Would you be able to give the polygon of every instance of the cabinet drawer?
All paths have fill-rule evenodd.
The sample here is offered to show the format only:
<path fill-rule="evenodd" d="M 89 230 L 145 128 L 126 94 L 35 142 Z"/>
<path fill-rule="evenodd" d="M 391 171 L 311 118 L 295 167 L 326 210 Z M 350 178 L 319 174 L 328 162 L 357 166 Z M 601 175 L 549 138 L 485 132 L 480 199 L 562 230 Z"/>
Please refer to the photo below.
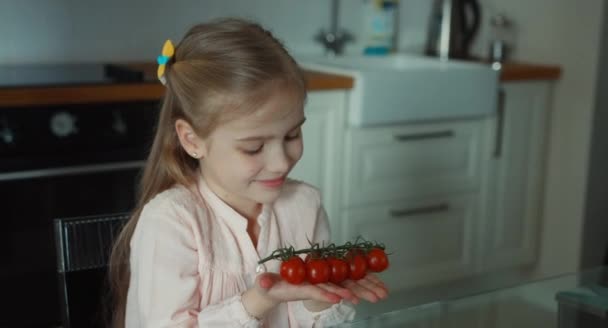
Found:
<path fill-rule="evenodd" d="M 343 204 L 348 207 L 368 203 L 449 192 L 475 190 L 479 185 L 480 165 L 482 145 L 481 138 L 483 126 L 482 120 L 392 127 L 350 129 L 348 132 Z"/>
<path fill-rule="evenodd" d="M 474 250 L 474 231 L 477 219 L 476 194 L 457 195 L 392 202 L 381 205 L 343 211 L 342 221 L 345 240 L 352 240 L 360 235 L 366 239 L 384 243 L 389 253 L 390 268 L 381 275 L 391 290 L 413 287 L 463 277 L 474 272 L 473 254 Z"/>

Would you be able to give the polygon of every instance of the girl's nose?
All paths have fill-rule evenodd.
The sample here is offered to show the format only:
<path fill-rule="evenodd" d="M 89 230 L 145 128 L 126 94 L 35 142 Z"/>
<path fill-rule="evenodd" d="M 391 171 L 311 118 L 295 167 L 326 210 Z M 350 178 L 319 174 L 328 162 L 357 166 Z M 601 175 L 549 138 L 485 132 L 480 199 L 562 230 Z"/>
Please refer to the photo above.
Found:
<path fill-rule="evenodd" d="M 269 171 L 275 173 L 284 173 L 288 171 L 290 163 L 290 160 L 288 155 L 284 148 L 285 147 L 277 147 L 277 149 L 268 160 L 267 166 Z"/>

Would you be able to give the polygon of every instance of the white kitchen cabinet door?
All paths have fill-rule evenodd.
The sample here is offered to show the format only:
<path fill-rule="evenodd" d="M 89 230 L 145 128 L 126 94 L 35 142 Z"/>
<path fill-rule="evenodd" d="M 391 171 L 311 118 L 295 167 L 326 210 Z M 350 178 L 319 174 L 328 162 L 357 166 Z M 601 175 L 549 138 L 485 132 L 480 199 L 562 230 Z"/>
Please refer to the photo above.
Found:
<path fill-rule="evenodd" d="M 358 235 L 370 241 L 377 241 L 385 244 L 389 255 L 390 267 L 379 276 L 387 283 L 389 290 L 394 291 L 456 279 L 469 275 L 475 270 L 473 254 L 474 250 L 474 231 L 477 219 L 477 194 L 452 194 L 448 195 L 388 202 L 384 204 L 345 210 L 342 218 L 345 240 L 354 240 Z"/>
<path fill-rule="evenodd" d="M 304 152 L 302 158 L 290 174 L 291 178 L 301 180 L 319 188 L 322 194 L 322 200 L 328 215 L 333 235 L 340 235 L 339 227 L 337 223 L 339 215 L 340 183 L 344 133 L 344 123 L 346 91 L 341 89 L 336 91 L 319 91 L 309 92 L 305 111 L 306 121 L 302 128 L 304 147 Z"/>
<path fill-rule="evenodd" d="M 514 267 L 532 263 L 537 259 L 538 227 L 540 223 L 546 137 L 550 86 L 549 82 L 504 83 L 504 101 L 492 133 L 496 136 L 493 154 L 489 154 L 490 160 L 484 185 L 484 194 L 482 228 L 481 255 L 483 272 L 495 269 Z"/>
<path fill-rule="evenodd" d="M 346 131 L 346 155 L 343 205 L 347 207 L 367 205 L 383 201 L 451 192 L 467 192 L 478 190 L 480 185 L 481 139 L 483 128 L 483 120 L 469 120 L 369 128 L 351 128 Z"/>

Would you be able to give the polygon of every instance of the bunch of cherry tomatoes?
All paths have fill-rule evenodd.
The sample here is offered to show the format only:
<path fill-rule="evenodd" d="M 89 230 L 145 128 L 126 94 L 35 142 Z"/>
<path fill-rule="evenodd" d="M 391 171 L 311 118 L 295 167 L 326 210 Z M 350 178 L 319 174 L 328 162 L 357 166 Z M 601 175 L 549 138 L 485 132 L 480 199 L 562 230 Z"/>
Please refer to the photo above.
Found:
<path fill-rule="evenodd" d="M 260 264 L 273 259 L 281 259 L 280 276 L 289 283 L 297 285 L 306 282 L 316 284 L 329 282 L 338 284 L 348 279 L 359 280 L 365 277 L 368 271 L 381 272 L 387 269 L 389 265 L 388 257 L 382 244 L 363 241 L 359 238 L 353 243 L 348 242 L 339 246 L 332 244 L 326 247 L 321 247 L 317 244 L 312 244 L 310 248 L 297 250 L 292 247 L 277 249 L 268 257 L 259 261 Z M 306 254 L 305 259 L 300 258 L 299 254 Z"/>

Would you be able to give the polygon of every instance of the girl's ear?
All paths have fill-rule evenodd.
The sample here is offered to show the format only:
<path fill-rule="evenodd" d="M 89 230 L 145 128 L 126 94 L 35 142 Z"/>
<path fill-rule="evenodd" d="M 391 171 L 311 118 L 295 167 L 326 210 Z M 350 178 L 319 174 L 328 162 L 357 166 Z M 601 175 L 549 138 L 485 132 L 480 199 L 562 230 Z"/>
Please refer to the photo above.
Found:
<path fill-rule="evenodd" d="M 182 119 L 178 119 L 175 123 L 175 129 L 181 145 L 184 150 L 192 157 L 198 159 L 206 156 L 206 147 L 205 143 L 196 133 L 192 127 L 189 123 Z"/>

